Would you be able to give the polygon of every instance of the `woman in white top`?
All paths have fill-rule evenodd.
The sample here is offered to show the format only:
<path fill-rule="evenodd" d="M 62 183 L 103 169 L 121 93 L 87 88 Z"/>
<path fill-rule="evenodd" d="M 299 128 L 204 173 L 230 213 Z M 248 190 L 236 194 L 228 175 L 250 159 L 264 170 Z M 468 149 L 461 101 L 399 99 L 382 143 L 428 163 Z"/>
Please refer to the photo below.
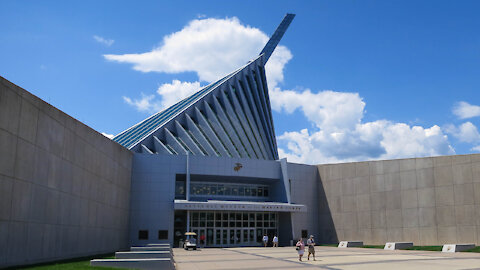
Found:
<path fill-rule="evenodd" d="M 263 237 L 264 246 L 267 247 L 268 239 L 268 237 L 266 233 Z"/>
<path fill-rule="evenodd" d="M 273 238 L 273 247 L 278 247 L 278 237 L 275 235 Z"/>
<path fill-rule="evenodd" d="M 299 257 L 299 261 L 302 261 L 302 256 L 304 255 L 305 245 L 302 239 L 303 238 L 300 238 L 297 243 L 296 245 L 296 249 L 298 253 Z"/>

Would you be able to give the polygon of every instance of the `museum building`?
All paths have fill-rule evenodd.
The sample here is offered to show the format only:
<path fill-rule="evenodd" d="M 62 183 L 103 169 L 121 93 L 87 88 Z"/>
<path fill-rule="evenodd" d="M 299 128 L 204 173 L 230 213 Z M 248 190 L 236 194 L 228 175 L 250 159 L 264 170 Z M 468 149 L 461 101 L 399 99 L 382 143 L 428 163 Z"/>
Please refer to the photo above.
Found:
<path fill-rule="evenodd" d="M 265 47 L 258 56 L 236 70 L 165 110 L 155 114 L 114 137 L 113 140 L 134 152 L 132 178 L 130 239 L 135 246 L 163 238 L 177 246 L 185 231 L 193 231 L 201 238 L 205 237 L 206 246 L 247 246 L 260 244 L 265 233 L 271 240 L 275 234 L 287 244 L 292 237 L 292 213 L 307 213 L 307 205 L 293 202 L 291 194 L 291 176 L 286 160 L 279 160 L 265 72 L 265 65 L 294 17 L 293 13 L 287 14 Z"/>

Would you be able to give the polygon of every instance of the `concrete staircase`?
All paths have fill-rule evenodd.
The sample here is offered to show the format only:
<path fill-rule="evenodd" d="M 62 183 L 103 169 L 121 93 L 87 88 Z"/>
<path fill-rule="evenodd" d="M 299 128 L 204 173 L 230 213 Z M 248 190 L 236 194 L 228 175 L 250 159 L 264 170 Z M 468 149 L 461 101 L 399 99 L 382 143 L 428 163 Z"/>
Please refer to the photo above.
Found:
<path fill-rule="evenodd" d="M 173 255 L 169 244 L 149 244 L 144 247 L 131 247 L 130 251 L 126 252 L 115 252 L 115 259 L 97 259 L 91 260 L 90 265 L 93 266 L 116 267 L 121 268 L 148 269 L 172 270 L 175 269 Z"/>

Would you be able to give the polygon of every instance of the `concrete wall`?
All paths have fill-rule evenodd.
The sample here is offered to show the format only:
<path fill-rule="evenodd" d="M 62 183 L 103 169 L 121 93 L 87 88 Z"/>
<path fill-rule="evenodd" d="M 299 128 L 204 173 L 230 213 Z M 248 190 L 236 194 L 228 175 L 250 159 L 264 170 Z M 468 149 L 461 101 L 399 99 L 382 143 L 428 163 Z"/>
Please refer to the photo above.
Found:
<path fill-rule="evenodd" d="M 327 165 L 318 165 L 322 186 L 326 193 L 327 204 L 320 206 L 330 209 L 336 241 L 343 240 L 362 240 L 368 244 L 383 244 L 388 241 L 412 241 L 417 245 L 442 245 L 448 243 L 473 243 L 480 244 L 480 154 L 464 155 L 350 163 Z"/>
<path fill-rule="evenodd" d="M 315 166 L 299 164 L 288 163 L 288 176 L 291 182 L 291 202 L 295 204 L 302 204 L 307 206 L 307 213 L 292 213 L 291 217 L 293 221 L 293 225 L 294 239 L 296 240 L 302 236 L 301 234 L 302 230 L 307 230 L 308 234 L 313 234 L 319 242 L 319 224 L 320 220 L 319 209 L 319 204 L 320 200 L 325 198 L 318 191 L 319 180 L 317 168 Z"/>
<path fill-rule="evenodd" d="M 127 246 L 127 237 L 132 153 L 121 146 L 17 86 L 0 77 L 0 267 L 41 262 L 115 251 Z"/>

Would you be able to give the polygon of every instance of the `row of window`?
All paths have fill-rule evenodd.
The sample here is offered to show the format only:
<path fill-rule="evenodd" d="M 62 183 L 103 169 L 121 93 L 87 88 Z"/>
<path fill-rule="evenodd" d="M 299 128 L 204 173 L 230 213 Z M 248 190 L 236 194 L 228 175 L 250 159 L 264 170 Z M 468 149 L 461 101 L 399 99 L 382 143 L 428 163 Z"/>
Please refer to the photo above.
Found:
<path fill-rule="evenodd" d="M 149 240 L 149 231 L 147 230 L 139 230 L 138 233 L 138 239 L 141 240 Z M 158 240 L 168 240 L 168 230 L 159 230 L 158 233 Z"/>
<path fill-rule="evenodd" d="M 268 186 L 252 185 L 231 184 L 227 184 L 219 183 L 220 184 L 212 183 L 192 183 L 191 187 L 192 189 L 191 195 L 206 196 L 230 196 L 253 197 L 269 197 L 269 190 Z"/>
<path fill-rule="evenodd" d="M 211 212 L 193 212 L 191 214 L 190 225 L 193 227 L 244 227 L 271 228 L 275 228 L 277 225 L 277 217 L 276 213 L 266 213 L 240 212 L 236 213 L 218 212 L 217 213 Z"/>

